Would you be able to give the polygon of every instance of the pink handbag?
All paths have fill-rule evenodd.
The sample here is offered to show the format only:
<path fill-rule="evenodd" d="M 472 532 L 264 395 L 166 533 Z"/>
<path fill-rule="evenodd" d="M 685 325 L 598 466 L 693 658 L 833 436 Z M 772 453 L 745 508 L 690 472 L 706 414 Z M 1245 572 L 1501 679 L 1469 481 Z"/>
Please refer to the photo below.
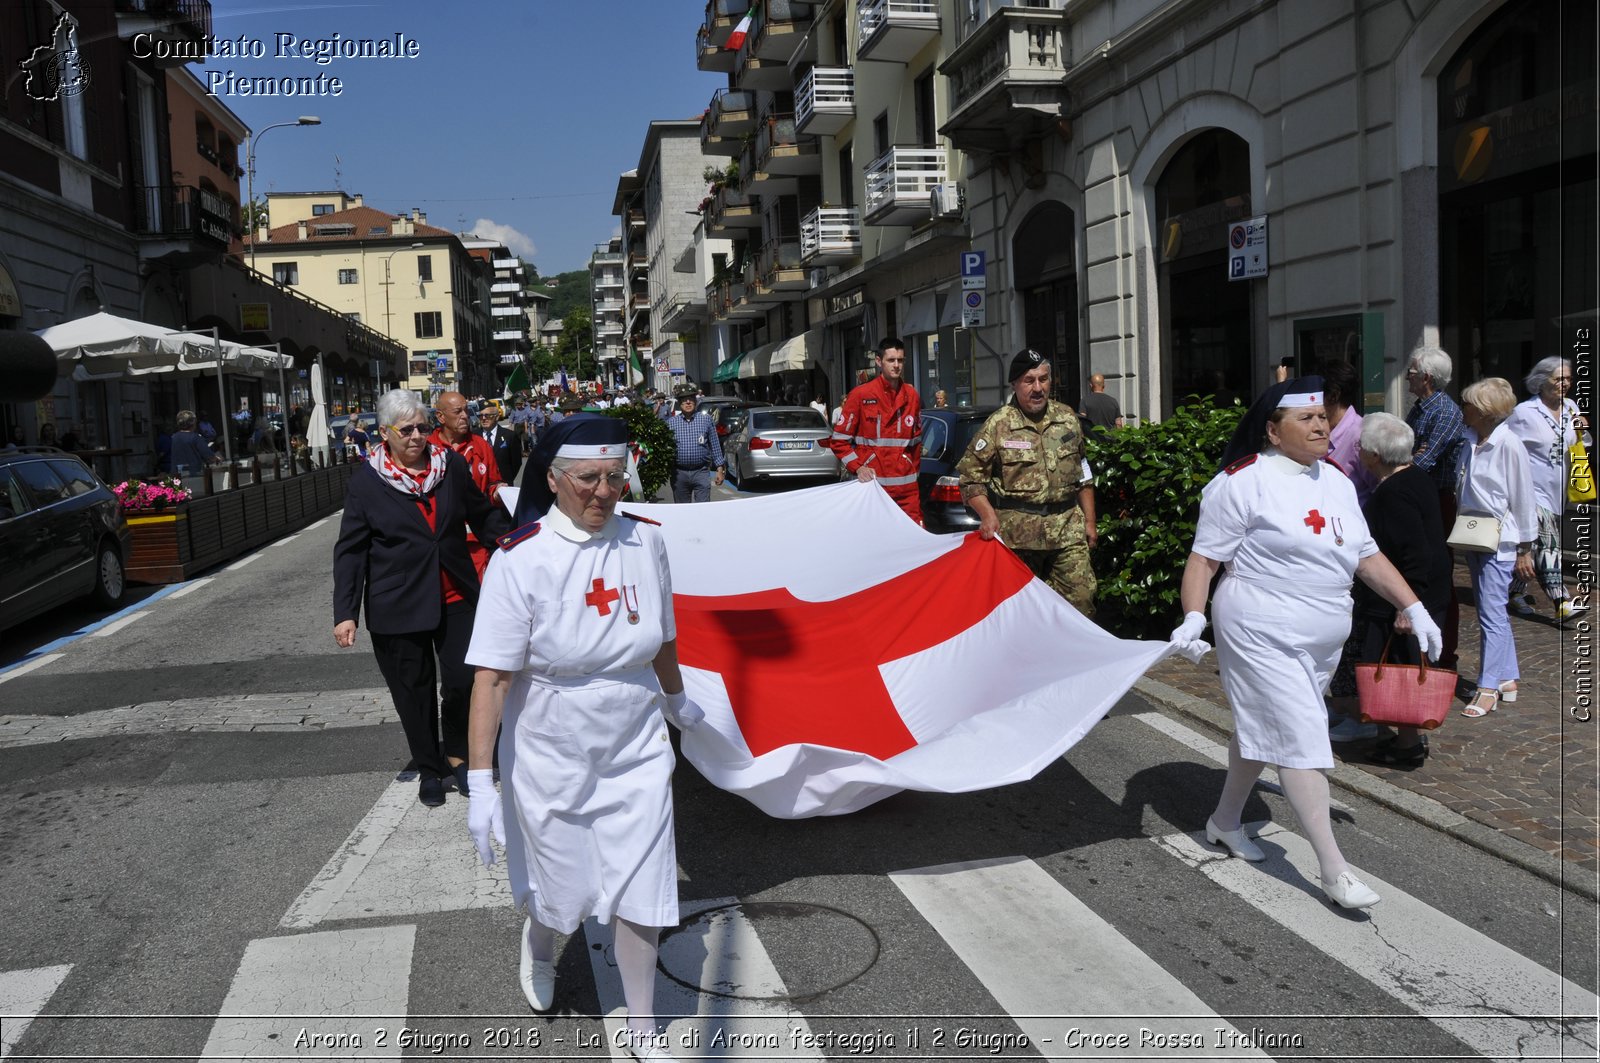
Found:
<path fill-rule="evenodd" d="M 1449 713 L 1457 685 L 1457 674 L 1451 670 L 1429 667 L 1424 653 L 1421 665 L 1387 664 L 1387 657 L 1394 635 L 1391 634 L 1378 663 L 1359 663 L 1355 665 L 1361 722 L 1416 727 L 1430 730 L 1438 727 Z"/>

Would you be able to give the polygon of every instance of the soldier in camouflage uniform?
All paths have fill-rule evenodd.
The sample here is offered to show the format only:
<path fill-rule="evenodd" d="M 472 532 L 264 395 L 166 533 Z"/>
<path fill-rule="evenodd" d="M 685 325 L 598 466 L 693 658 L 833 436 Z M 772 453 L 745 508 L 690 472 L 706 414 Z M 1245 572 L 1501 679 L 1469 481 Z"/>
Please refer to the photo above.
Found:
<path fill-rule="evenodd" d="M 1089 551 L 1097 539 L 1094 494 L 1090 470 L 1083 456 L 1083 432 L 1077 417 L 1068 405 L 1050 399 L 1051 365 L 1038 351 L 1024 350 L 1012 360 L 1009 375 L 1014 400 L 992 414 L 970 443 L 957 468 L 963 499 L 980 518 L 980 536 L 991 540 L 997 533 L 1031 570 L 1087 617 L 1093 615 L 1097 582 L 1091 568 Z"/>

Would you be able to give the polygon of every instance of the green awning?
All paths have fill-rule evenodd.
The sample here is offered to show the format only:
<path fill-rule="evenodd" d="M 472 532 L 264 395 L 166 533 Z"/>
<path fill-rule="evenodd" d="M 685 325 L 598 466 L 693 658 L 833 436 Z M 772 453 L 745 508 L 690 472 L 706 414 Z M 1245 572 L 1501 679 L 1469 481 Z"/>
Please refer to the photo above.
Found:
<path fill-rule="evenodd" d="M 740 355 L 730 358 L 719 365 L 713 373 L 713 383 L 720 383 L 737 379 L 739 375 L 739 365 L 744 356 Z"/>

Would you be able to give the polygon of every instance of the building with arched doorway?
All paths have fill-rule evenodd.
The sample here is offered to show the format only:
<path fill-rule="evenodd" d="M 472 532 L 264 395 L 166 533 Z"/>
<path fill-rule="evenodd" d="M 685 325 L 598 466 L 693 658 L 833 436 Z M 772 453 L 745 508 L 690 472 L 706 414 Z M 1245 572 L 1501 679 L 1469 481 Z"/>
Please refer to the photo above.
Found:
<path fill-rule="evenodd" d="M 971 246 L 987 255 L 991 310 L 980 345 L 1002 354 L 1029 345 L 1057 357 L 1060 397 L 1074 399 L 1084 378 L 1098 371 L 1126 412 L 1160 418 L 1193 394 L 1211 402 L 1250 401 L 1285 360 L 1302 373 L 1331 358 L 1349 359 L 1361 370 L 1367 407 L 1403 410 L 1405 356 L 1420 343 L 1439 343 L 1457 360 L 1456 387 L 1491 374 L 1520 382 L 1537 358 L 1592 339 L 1596 304 L 1596 82 L 1594 5 L 1549 0 L 1445 0 L 1411 5 L 1350 0 L 1320 4 L 1054 2 L 1024 6 L 972 0 L 957 5 L 958 44 L 939 65 L 950 86 L 949 118 L 940 131 L 964 152 Z M 1003 395 L 1003 358 L 978 360 L 980 394 Z"/>

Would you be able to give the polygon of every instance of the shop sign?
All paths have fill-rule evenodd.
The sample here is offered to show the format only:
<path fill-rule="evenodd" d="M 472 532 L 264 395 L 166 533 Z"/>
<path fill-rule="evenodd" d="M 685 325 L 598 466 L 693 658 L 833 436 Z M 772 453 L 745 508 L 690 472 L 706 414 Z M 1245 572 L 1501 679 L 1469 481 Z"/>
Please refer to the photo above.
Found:
<path fill-rule="evenodd" d="M 845 313 L 860 307 L 864 304 L 865 288 L 861 287 L 840 295 L 828 297 L 827 302 L 829 317 Z"/>
<path fill-rule="evenodd" d="M 262 302 L 260 303 L 240 303 L 238 307 L 241 332 L 271 332 L 271 317 L 270 304 Z"/>
<path fill-rule="evenodd" d="M 1267 216 L 1258 216 L 1247 220 L 1234 222 L 1228 226 L 1228 280 L 1249 279 L 1266 276 L 1268 272 L 1267 251 Z"/>

